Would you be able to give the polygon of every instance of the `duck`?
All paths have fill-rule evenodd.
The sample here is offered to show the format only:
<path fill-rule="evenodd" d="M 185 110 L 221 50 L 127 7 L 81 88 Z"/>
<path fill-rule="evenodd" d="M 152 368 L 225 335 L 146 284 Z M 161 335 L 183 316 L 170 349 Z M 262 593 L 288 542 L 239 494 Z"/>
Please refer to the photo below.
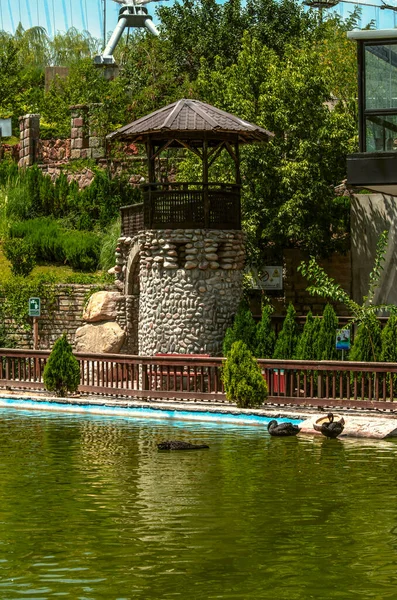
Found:
<path fill-rule="evenodd" d="M 288 436 L 294 436 L 298 434 L 300 430 L 298 426 L 291 423 L 292 422 L 287 422 L 278 424 L 276 420 L 271 420 L 268 424 L 267 428 L 270 435 L 273 436 L 285 437 Z"/>
<path fill-rule="evenodd" d="M 334 415 L 329 412 L 327 416 L 329 421 L 322 424 L 320 430 L 323 435 L 328 438 L 337 438 L 343 431 L 345 422 L 343 418 L 338 421 L 334 422 Z"/>
<path fill-rule="evenodd" d="M 175 440 L 167 440 L 157 444 L 158 450 L 187 450 L 208 449 L 210 446 L 203 444 L 194 444 L 187 442 Z"/>

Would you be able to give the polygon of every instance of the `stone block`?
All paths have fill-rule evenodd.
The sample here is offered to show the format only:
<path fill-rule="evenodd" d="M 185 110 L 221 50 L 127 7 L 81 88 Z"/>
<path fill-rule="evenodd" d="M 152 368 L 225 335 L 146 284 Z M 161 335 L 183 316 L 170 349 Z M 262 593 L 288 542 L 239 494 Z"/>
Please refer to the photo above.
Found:
<path fill-rule="evenodd" d="M 102 323 L 85 325 L 76 330 L 75 343 L 76 351 L 84 353 L 90 352 L 95 353 L 118 353 L 123 345 L 125 338 L 125 333 L 117 323 L 113 322 Z"/>

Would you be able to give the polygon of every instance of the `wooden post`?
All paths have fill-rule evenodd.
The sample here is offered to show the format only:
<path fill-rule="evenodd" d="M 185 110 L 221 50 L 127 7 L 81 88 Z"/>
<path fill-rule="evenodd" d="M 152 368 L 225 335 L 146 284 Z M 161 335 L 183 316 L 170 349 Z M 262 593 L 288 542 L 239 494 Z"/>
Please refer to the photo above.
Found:
<path fill-rule="evenodd" d="M 33 317 L 33 349 L 37 351 L 39 344 L 39 326 L 38 317 Z"/>
<path fill-rule="evenodd" d="M 208 188 L 208 141 L 204 139 L 203 144 L 203 154 L 202 158 L 203 164 L 203 191 L 204 213 L 204 228 L 207 229 L 210 227 L 210 210 Z"/>

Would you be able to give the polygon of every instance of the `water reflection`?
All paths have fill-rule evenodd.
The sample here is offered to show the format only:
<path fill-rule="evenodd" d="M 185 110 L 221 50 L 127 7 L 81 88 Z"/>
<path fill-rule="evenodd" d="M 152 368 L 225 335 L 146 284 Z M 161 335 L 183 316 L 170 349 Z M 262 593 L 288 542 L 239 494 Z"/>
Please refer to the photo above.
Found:
<path fill-rule="evenodd" d="M 3 411 L 0 422 L 0 598 L 51 598 L 60 595 L 71 598 L 132 598 L 149 600 L 162 598 L 283 599 L 395 598 L 396 575 L 397 523 L 395 481 L 396 442 L 345 438 L 330 440 L 321 437 L 271 438 L 263 428 L 229 425 L 225 427 L 209 424 L 98 418 L 67 415 L 59 416 Z M 157 441 L 172 438 L 207 443 L 211 450 L 192 452 L 157 452 Z"/>

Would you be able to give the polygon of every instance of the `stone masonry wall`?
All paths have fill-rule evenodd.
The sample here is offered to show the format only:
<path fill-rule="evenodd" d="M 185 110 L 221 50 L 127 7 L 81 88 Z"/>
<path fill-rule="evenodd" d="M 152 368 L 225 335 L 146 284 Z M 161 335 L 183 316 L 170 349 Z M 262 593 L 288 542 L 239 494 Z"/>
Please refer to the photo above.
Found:
<path fill-rule="evenodd" d="M 56 340 L 64 333 L 66 333 L 69 341 L 74 347 L 75 334 L 76 330 L 83 324 L 82 315 L 85 303 L 90 295 L 98 290 L 98 286 L 93 285 L 59 284 L 56 289 L 57 307 L 54 313 L 49 314 L 45 307 L 42 308 L 42 317 L 39 318 L 39 350 L 47 350 L 51 349 Z M 16 325 L 11 317 L 5 321 L 7 335 L 14 340 L 16 347 L 29 349 L 33 349 L 33 336 L 32 332 L 27 332 Z M 114 291 L 114 286 L 102 286 L 102 289 Z"/>
<path fill-rule="evenodd" d="M 137 238 L 139 245 L 139 354 L 152 355 L 158 353 L 205 354 L 216 355 L 221 353 L 221 347 L 226 328 L 230 325 L 241 298 L 241 282 L 245 256 L 243 235 L 241 231 L 187 230 L 180 229 L 141 232 Z"/>

